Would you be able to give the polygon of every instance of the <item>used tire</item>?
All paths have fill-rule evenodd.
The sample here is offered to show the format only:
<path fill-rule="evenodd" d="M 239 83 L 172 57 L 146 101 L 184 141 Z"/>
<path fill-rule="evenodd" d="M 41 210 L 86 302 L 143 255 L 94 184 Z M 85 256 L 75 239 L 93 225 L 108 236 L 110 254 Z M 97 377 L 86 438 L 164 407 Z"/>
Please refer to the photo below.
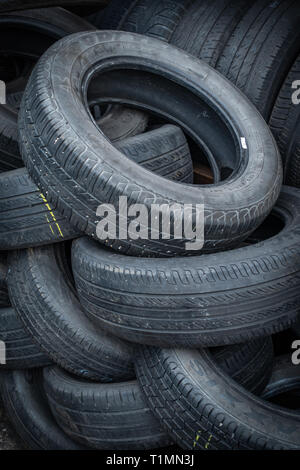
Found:
<path fill-rule="evenodd" d="M 52 412 L 57 422 L 68 437 L 83 445 L 99 449 L 124 450 L 139 450 L 163 447 L 170 444 L 171 440 L 162 428 L 146 404 L 141 389 L 136 381 L 108 384 L 93 383 L 80 381 L 56 367 L 44 369 L 44 381 L 45 389 Z"/>
<path fill-rule="evenodd" d="M 273 398 L 285 393 L 290 392 L 296 392 L 300 397 L 300 367 L 293 364 L 292 359 L 290 353 L 289 355 L 278 357 L 275 362 L 273 370 L 272 375 L 269 382 L 262 395 L 262 397 L 266 400 Z M 300 409 L 300 403 L 299 406 Z"/>
<path fill-rule="evenodd" d="M 0 366 L 0 369 L 25 369 L 48 366 L 52 364 L 52 362 L 48 356 L 36 345 L 30 334 L 26 331 L 24 326 L 18 315 L 16 313 L 13 308 L 0 308 L 0 340 L 4 342 L 6 347 L 6 364 Z"/>
<path fill-rule="evenodd" d="M 32 74 L 26 91 L 20 119 L 20 141 L 22 156 L 32 178 L 47 194 L 51 203 L 57 204 L 59 211 L 68 211 L 68 218 L 75 228 L 95 238 L 97 223 L 95 216 L 98 206 L 104 202 L 116 203 L 120 196 L 128 196 L 131 202 L 145 203 L 148 210 L 153 203 L 172 205 L 176 201 L 182 209 L 185 202 L 194 206 L 202 201 L 205 207 L 205 238 L 204 251 L 214 251 L 233 246 L 249 236 L 270 212 L 278 197 L 282 179 L 280 156 L 272 135 L 259 114 L 242 95 L 239 91 L 207 65 L 166 44 L 152 38 L 144 38 L 142 42 L 139 36 L 122 32 L 96 32 L 74 35 L 53 46 L 43 57 Z M 105 69 L 107 80 L 97 80 L 90 85 L 91 95 L 95 93 L 107 102 L 115 101 L 134 104 L 148 111 L 155 111 L 182 127 L 209 151 L 216 174 L 221 174 L 225 167 L 234 173 L 218 186 L 196 187 L 179 185 L 171 182 L 166 186 L 159 176 L 155 177 L 137 165 L 129 163 L 95 127 L 94 123 L 88 118 L 80 89 L 87 88 L 87 84 L 78 87 L 77 65 L 81 75 L 84 71 L 75 57 L 83 56 L 87 70 L 95 64 L 94 51 Z M 164 240 L 160 231 L 158 240 L 108 240 L 109 245 L 128 254 L 151 255 L 164 255 L 186 254 L 185 238 Z M 104 52 L 109 43 L 111 60 L 116 55 L 123 68 L 132 61 L 138 61 L 140 70 L 108 71 Z M 238 139 L 233 138 L 226 125 L 212 108 L 199 99 L 199 95 L 210 101 L 213 95 L 214 106 L 227 110 L 227 122 Z M 161 76 L 145 71 L 159 51 L 156 67 Z M 62 84 L 63 77 L 77 82 L 65 93 Z M 74 98 L 83 105 L 75 110 Z M 50 74 L 52 86 L 48 87 Z M 176 78 L 176 83 L 169 78 Z"/>
<path fill-rule="evenodd" d="M 256 337 L 267 336 L 288 328 L 298 317 L 300 304 L 299 277 L 300 191 L 295 188 L 284 187 L 277 205 L 272 215 L 278 226 L 279 233 L 260 243 L 221 253 L 183 258 L 161 259 L 129 257 L 99 247 L 95 241 L 87 238 L 76 240 L 73 244 L 72 264 L 78 293 L 82 306 L 91 321 L 105 330 L 133 342 L 168 347 L 182 347 L 215 346 L 245 342 Z"/>
<path fill-rule="evenodd" d="M 268 121 L 282 84 L 290 70 L 299 53 L 300 32 L 299 28 L 300 14 L 299 3 L 295 0 L 283 0 L 270 4 L 270 0 L 254 0 L 236 27 L 226 45 L 216 66 L 217 69 L 249 97 L 266 120 Z"/>
<path fill-rule="evenodd" d="M 0 253 L 0 308 L 7 307 L 11 304 L 10 303 L 8 295 L 6 278 L 7 276 L 7 259 L 5 254 L 4 253 Z"/>
<path fill-rule="evenodd" d="M 72 227 L 64 215 L 59 213 L 56 207 L 49 204 L 45 196 L 37 187 L 30 178 L 26 168 L 0 174 L 0 250 L 9 250 L 40 246 L 76 238 L 82 234 Z M 134 137 L 130 137 L 115 144 L 127 157 L 149 170 L 169 179 L 189 183 L 193 183 L 193 167 L 188 145 L 184 135 L 180 128 L 170 125 L 166 125 L 159 128 Z M 133 115 L 129 120 L 120 119 L 116 129 L 112 126 L 112 122 L 105 118 L 104 128 L 113 135 L 120 137 L 122 130 L 121 122 L 124 122 L 123 131 L 128 131 L 126 123 L 130 124 L 131 132 L 134 119 Z"/>
<path fill-rule="evenodd" d="M 300 104 L 297 105 L 292 101 L 291 96 L 294 92 L 293 87 L 293 83 L 299 79 L 300 73 L 300 55 L 299 55 L 288 75 L 281 89 L 273 110 L 270 121 L 270 126 L 277 142 L 283 159 L 284 169 L 284 180 L 286 184 L 300 188 Z"/>
<path fill-rule="evenodd" d="M 177 444 L 183 449 L 206 450 L 224 450 L 228 449 L 237 450 L 284 450 L 300 448 L 300 413 L 284 409 L 263 400 L 247 391 L 235 382 L 220 368 L 207 350 L 161 350 L 151 347 L 143 347 L 140 351 L 136 364 L 137 377 L 150 407 L 165 429 Z"/>
<path fill-rule="evenodd" d="M 53 361 L 72 373 L 94 380 L 103 381 L 124 380 L 132 377 L 133 373 L 131 346 L 113 337 L 107 335 L 93 326 L 82 311 L 74 289 L 69 278 L 63 245 L 59 244 L 50 246 L 13 252 L 9 259 L 8 287 L 11 301 L 27 330 L 32 335 L 39 346 Z"/>
<path fill-rule="evenodd" d="M 22 439 L 29 449 L 40 450 L 80 450 L 84 448 L 67 437 L 65 433 L 58 426 L 52 414 L 43 391 L 43 387 L 42 368 L 30 371 L 5 371 L 0 374 L 0 391 L 4 408 L 17 433 Z"/>

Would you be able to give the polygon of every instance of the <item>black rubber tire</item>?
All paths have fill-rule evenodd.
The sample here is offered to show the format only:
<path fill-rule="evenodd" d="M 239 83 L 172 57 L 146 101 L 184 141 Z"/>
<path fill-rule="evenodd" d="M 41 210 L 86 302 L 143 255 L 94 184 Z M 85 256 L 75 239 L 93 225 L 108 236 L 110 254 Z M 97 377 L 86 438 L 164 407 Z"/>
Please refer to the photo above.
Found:
<path fill-rule="evenodd" d="M 43 384 L 42 369 L 36 369 L 25 371 L 3 371 L 0 375 L 0 392 L 2 396 L 3 406 L 7 414 L 17 433 L 29 449 L 38 450 L 83 450 L 84 448 L 68 438 L 64 432 L 58 426 L 52 414 L 43 391 Z"/>
<path fill-rule="evenodd" d="M 22 159 L 19 152 L 18 139 L 17 114 L 15 110 L 9 106 L 5 105 L 1 105 L 0 108 L 0 173 L 24 166 Z"/>
<path fill-rule="evenodd" d="M 188 8 L 193 2 L 192 0 L 137 0 L 131 9 L 127 13 L 125 17 L 120 23 L 118 29 L 125 31 L 142 34 L 156 38 L 166 42 L 170 42 L 177 27 L 180 23 L 184 15 Z"/>
<path fill-rule="evenodd" d="M 299 53 L 300 31 L 299 27 L 300 17 L 300 8 L 297 0 L 281 0 L 271 4 L 269 0 L 254 0 L 235 29 L 227 43 L 216 66 L 217 70 L 233 82 L 240 90 L 244 92 L 255 105 L 262 115 L 268 121 L 281 87 L 288 73 Z"/>
<path fill-rule="evenodd" d="M 23 324 L 13 308 L 0 308 L 0 340 L 4 342 L 6 346 L 6 364 L 0 366 L 0 369 L 25 369 L 48 366 L 52 364 L 51 360 L 36 344 L 29 333 L 27 333 Z"/>
<path fill-rule="evenodd" d="M 44 8 L 54 6 L 81 5 L 83 0 L 0 0 L 0 13 L 3 13 L 11 11 L 22 10 L 33 8 Z M 101 6 L 105 6 L 108 2 L 108 0 L 84 0 L 87 5 L 91 5 L 95 4 Z"/>
<path fill-rule="evenodd" d="M 75 228 L 95 238 L 97 222 L 95 216 L 98 206 L 109 198 L 110 203 L 117 202 L 119 196 L 128 196 L 131 202 L 145 202 L 148 209 L 152 203 L 188 203 L 194 206 L 202 201 L 205 206 L 205 244 L 203 250 L 214 251 L 233 246 L 249 236 L 270 212 L 278 197 L 282 179 L 281 159 L 272 135 L 259 114 L 239 91 L 207 65 L 160 41 L 152 38 L 144 38 L 142 42 L 139 36 L 130 33 L 101 31 L 74 35 L 53 46 L 43 57 L 31 76 L 19 122 L 20 132 L 20 143 L 23 159 L 33 180 L 48 192 L 47 196 L 52 204 L 57 204 L 58 210 L 68 212 L 68 218 Z M 155 177 L 136 164 L 129 164 L 96 128 L 93 120 L 87 118 L 88 114 L 81 93 L 77 90 L 87 88 L 87 84 L 78 87 L 76 56 L 85 57 L 85 70 L 80 64 L 80 75 L 95 65 L 95 49 L 100 63 L 107 68 L 106 60 L 100 61 L 109 43 L 111 60 L 116 56 L 125 66 L 131 61 L 138 62 L 140 69 L 147 68 L 159 51 L 159 59 L 154 60 L 161 74 L 174 77 L 182 86 L 160 76 L 132 70 L 131 79 L 120 83 L 119 70 L 107 74 L 108 80 L 96 80 L 97 97 L 101 87 L 103 99 L 110 101 L 110 85 L 117 101 L 132 101 L 148 110 L 165 108 L 161 113 L 173 120 L 200 140 L 205 134 L 208 147 L 218 154 L 225 166 L 224 155 L 231 159 L 237 158 L 241 164 L 233 176 L 217 186 L 190 187 L 171 182 L 166 186 L 159 176 Z M 108 240 L 109 245 L 128 254 L 151 255 L 163 255 L 186 254 L 185 239 L 163 240 L 160 233 L 161 239 L 138 240 L 133 244 L 132 240 Z M 221 106 L 239 137 L 235 140 L 217 115 L 209 108 L 211 119 L 199 117 L 205 106 L 196 99 L 198 93 L 209 101 L 213 92 L 214 107 Z M 61 83 L 62 77 L 56 70 L 63 64 L 64 78 L 77 79 L 72 92 L 64 93 Z M 72 103 L 75 96 L 82 104 L 81 108 L 76 107 L 76 114 Z M 52 84 L 50 100 L 49 72 Z M 219 158 L 215 155 L 211 161 L 216 163 Z M 173 94 L 181 90 L 183 96 Z M 152 93 L 145 94 L 146 86 Z M 194 94 L 188 91 L 193 85 Z M 209 80 L 198 80 L 208 76 Z M 71 72 L 69 61 L 73 64 Z"/>
<path fill-rule="evenodd" d="M 0 253 L 0 308 L 2 308 L 10 306 L 10 301 L 8 295 L 7 284 L 6 280 L 7 274 L 7 259 L 6 254 L 2 253 Z"/>
<path fill-rule="evenodd" d="M 69 438 L 83 445 L 97 449 L 116 450 L 142 450 L 163 447 L 171 444 L 171 440 L 162 428 L 146 404 L 141 390 L 136 380 L 128 382 L 105 384 L 80 381 L 57 367 L 52 367 L 44 369 L 44 384 L 49 404 L 56 421 Z"/>
<path fill-rule="evenodd" d="M 217 364 L 208 350 L 161 350 L 151 347 L 140 348 L 140 354 L 136 362 L 136 373 L 150 408 L 174 441 L 183 449 L 206 450 L 223 450 L 227 449 L 238 450 L 283 450 L 300 448 L 300 413 L 284 409 L 263 400 L 247 391 L 230 378 Z"/>
<path fill-rule="evenodd" d="M 171 41 L 174 45 L 186 51 L 204 61 L 213 67 L 216 67 L 217 62 L 232 33 L 251 5 L 247 0 L 195 0 L 187 10 L 182 20 L 179 24 L 175 31 Z"/>
<path fill-rule="evenodd" d="M 284 167 L 284 180 L 286 184 L 300 188 L 300 105 L 295 105 L 292 101 L 291 96 L 294 91 L 292 87 L 293 82 L 299 79 L 300 75 L 300 55 L 299 55 L 288 75 L 277 98 L 271 117 L 269 124 L 277 142 L 283 159 Z"/>
<path fill-rule="evenodd" d="M 288 328 L 298 318 L 300 302 L 299 290 L 300 212 L 300 190 L 285 186 L 273 214 L 284 226 L 280 233 L 260 243 L 222 253 L 198 256 L 188 258 L 156 259 L 135 258 L 114 253 L 105 248 L 100 248 L 96 242 L 86 237 L 75 241 L 72 250 L 72 265 L 79 298 L 86 313 L 93 323 L 121 338 L 138 343 L 167 347 L 209 347 L 246 342 L 256 337 L 269 336 L 274 333 Z"/>
<path fill-rule="evenodd" d="M 12 304 L 19 315 L 27 330 L 33 337 L 42 350 L 57 364 L 74 374 L 93 380 L 108 382 L 115 380 L 124 380 L 133 377 L 132 354 L 132 347 L 118 339 L 107 335 L 93 326 L 83 313 L 66 271 L 66 263 L 63 245 L 58 244 L 45 247 L 13 252 L 9 259 L 8 288 Z"/>
<path fill-rule="evenodd" d="M 57 208 L 49 204 L 45 196 L 37 187 L 30 178 L 26 168 L 0 174 L 0 250 L 9 250 L 32 247 L 41 246 L 71 239 L 78 238 L 82 234 L 72 227 L 67 219 L 58 212 Z M 158 129 L 133 137 L 128 138 L 115 144 L 126 156 L 149 170 L 169 179 L 189 183 L 193 183 L 193 167 L 188 145 L 183 133 L 177 126 L 165 125 Z M 123 131 L 128 130 L 125 123 L 129 123 L 132 132 L 132 125 L 135 119 L 134 115 L 130 115 L 128 120 L 120 119 L 114 135 L 120 136 L 123 121 L 124 122 Z M 103 128 L 108 129 L 111 124 L 105 119 Z M 108 132 L 114 133 L 113 126 Z"/>
<path fill-rule="evenodd" d="M 234 380 L 244 388 L 257 395 L 261 394 L 267 385 L 270 379 L 273 367 L 274 354 L 273 345 L 271 337 L 261 338 L 242 344 L 216 348 L 212 348 L 211 352 L 215 360 L 222 369 Z"/>
<path fill-rule="evenodd" d="M 275 362 L 271 378 L 267 386 L 262 394 L 262 399 L 269 400 L 280 395 L 284 393 L 292 392 L 296 392 L 300 397 L 300 367 L 293 364 L 292 361 L 291 354 L 286 355 L 278 357 Z"/>
<path fill-rule="evenodd" d="M 103 9 L 95 13 L 88 16 L 87 19 L 89 22 L 99 29 L 104 30 L 114 30 L 119 29 L 122 23 L 124 18 L 128 15 L 129 11 L 134 8 L 138 0 L 110 0 L 109 4 Z"/>

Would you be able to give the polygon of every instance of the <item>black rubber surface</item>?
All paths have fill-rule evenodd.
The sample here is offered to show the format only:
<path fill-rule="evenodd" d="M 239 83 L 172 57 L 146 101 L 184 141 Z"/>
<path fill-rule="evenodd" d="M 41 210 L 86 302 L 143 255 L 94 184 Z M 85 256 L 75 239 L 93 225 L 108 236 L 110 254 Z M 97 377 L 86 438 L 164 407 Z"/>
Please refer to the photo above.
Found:
<path fill-rule="evenodd" d="M 6 278 L 7 276 L 7 258 L 5 253 L 0 253 L 0 308 L 7 307 L 11 304 L 10 303 L 8 295 Z"/>
<path fill-rule="evenodd" d="M 17 116 L 17 112 L 9 106 L 5 105 L 1 105 L 0 108 L 0 172 L 8 171 L 17 168 L 22 167 L 24 164 L 21 157 L 19 152 L 18 141 Z"/>
<path fill-rule="evenodd" d="M 29 449 L 38 450 L 80 450 L 84 447 L 77 444 L 66 436 L 66 435 L 58 426 L 51 412 L 44 393 L 43 388 L 42 369 L 37 369 L 30 371 L 5 371 L 0 373 L 0 389 L 3 405 L 16 431 Z"/>
<path fill-rule="evenodd" d="M 132 358 L 132 349 L 130 345 L 110 336 L 93 326 L 82 311 L 67 271 L 67 264 L 63 245 L 59 244 L 46 247 L 13 252 L 9 260 L 8 286 L 11 301 L 14 307 L 29 333 L 33 336 L 40 347 L 53 361 L 72 373 L 94 380 L 109 382 L 115 380 L 124 380 L 132 377 L 133 373 Z"/>
<path fill-rule="evenodd" d="M 207 450 L 224 450 L 228 449 L 237 450 L 277 450 L 300 449 L 300 412 L 284 409 L 263 400 L 248 392 L 234 381 L 220 368 L 207 350 L 192 351 L 186 350 L 161 350 L 151 347 L 145 347 L 140 349 L 140 355 L 136 364 L 136 371 L 138 379 L 150 407 L 165 429 L 179 446 L 184 449 Z"/>
<path fill-rule="evenodd" d="M 299 55 L 284 82 L 276 101 L 270 120 L 270 126 L 277 142 L 283 159 L 284 167 L 284 180 L 286 184 L 293 186 L 300 187 L 300 105 L 293 102 L 292 95 L 297 91 L 293 86 L 295 82 L 299 84 L 300 68 L 300 55 Z M 298 92 L 298 98 L 298 101 L 300 96 Z"/>
<path fill-rule="evenodd" d="M 78 294 L 82 305 L 91 321 L 107 331 L 133 342 L 169 347 L 185 347 L 214 346 L 244 342 L 256 337 L 267 336 L 287 328 L 296 321 L 299 310 L 299 277 L 300 193 L 296 188 L 284 187 L 273 215 L 279 226 L 279 233 L 264 241 L 237 249 L 220 253 L 186 258 L 152 259 L 125 256 L 100 247 L 92 239 L 82 238 L 73 243 L 72 263 Z"/>
<path fill-rule="evenodd" d="M 6 348 L 6 364 L 0 365 L 0 370 L 5 369 L 25 369 L 48 366 L 52 364 L 52 362 L 48 356 L 37 346 L 32 337 L 26 330 L 21 320 L 13 308 L 0 308 L 0 341 L 4 341 Z"/>
<path fill-rule="evenodd" d="M 262 395 L 263 398 L 267 400 L 288 392 L 297 392 L 300 398 L 300 366 L 292 364 L 292 354 L 287 355 L 278 357 L 275 362 L 273 370 L 272 375 L 269 382 Z"/>

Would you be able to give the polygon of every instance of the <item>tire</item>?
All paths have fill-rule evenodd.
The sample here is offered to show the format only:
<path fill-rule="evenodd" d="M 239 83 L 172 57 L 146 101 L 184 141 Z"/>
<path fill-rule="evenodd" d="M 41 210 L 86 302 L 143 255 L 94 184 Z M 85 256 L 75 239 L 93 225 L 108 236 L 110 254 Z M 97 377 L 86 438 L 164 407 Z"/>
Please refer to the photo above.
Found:
<path fill-rule="evenodd" d="M 183 132 L 177 126 L 169 125 L 164 125 L 156 129 L 151 130 L 146 133 L 125 139 L 118 143 L 116 146 L 124 155 L 144 168 L 167 179 L 183 183 L 193 184 L 193 164 L 188 144 Z"/>
<path fill-rule="evenodd" d="M 234 30 L 223 51 L 216 65 L 217 70 L 225 76 L 239 88 L 254 104 L 268 122 L 273 108 L 283 82 L 299 53 L 300 32 L 299 28 L 300 14 L 299 3 L 295 0 L 284 0 L 270 4 L 270 0 L 255 0 Z"/>
<path fill-rule="evenodd" d="M 0 340 L 4 342 L 6 346 L 6 364 L 0 366 L 1 369 L 26 369 L 47 366 L 53 364 L 49 357 L 42 352 L 40 348 L 36 345 L 31 336 L 26 330 L 22 322 L 16 313 L 13 308 L 0 308 Z"/>
<path fill-rule="evenodd" d="M 224 48 L 235 29 L 250 7 L 250 3 L 245 0 L 239 0 L 232 2 L 232 0 L 196 0 L 190 5 L 175 31 L 171 40 L 171 43 L 204 61 L 215 68 Z"/>
<path fill-rule="evenodd" d="M 39 1 L 33 0 L 1 0 L 0 7 L 0 13 L 3 13 L 11 11 L 22 10 L 33 8 L 44 8 L 53 6 L 82 5 L 82 0 L 37 0 Z M 104 7 L 107 3 L 107 0 L 85 0 L 85 3 L 90 5 L 95 4 L 99 5 L 99 8 L 102 4 Z"/>
<path fill-rule="evenodd" d="M 6 279 L 7 275 L 7 261 L 6 256 L 4 253 L 0 253 L 0 308 L 9 307 L 10 303 L 8 295 Z"/>
<path fill-rule="evenodd" d="M 175 31 L 188 7 L 193 3 L 192 0 L 139 0 L 135 2 L 134 7 L 130 9 L 125 18 L 119 25 L 119 29 L 126 31 L 145 35 L 159 39 L 163 41 L 170 42 Z"/>
<path fill-rule="evenodd" d="M 57 208 L 49 204 L 45 196 L 37 187 L 30 178 L 26 168 L 0 174 L 0 250 L 11 250 L 45 245 L 77 238 L 82 234 L 71 227 L 68 220 L 58 212 Z M 189 183 L 193 183 L 193 167 L 188 145 L 184 135 L 180 128 L 170 125 L 165 125 L 158 129 L 133 137 L 128 138 L 115 144 L 127 157 L 149 170 L 169 179 Z M 124 121 L 120 119 L 114 135 L 119 137 L 122 129 L 121 123 L 124 122 L 123 131 L 128 130 L 126 123 L 130 124 L 131 132 L 133 129 L 132 125 L 135 118 L 132 114 L 129 119 Z M 109 129 L 111 136 L 114 131 L 113 126 L 110 130 L 111 121 L 105 118 L 102 129 Z"/>
<path fill-rule="evenodd" d="M 44 370 L 44 386 L 52 412 L 57 422 L 68 437 L 82 445 L 98 449 L 125 450 L 142 450 L 163 447 L 171 444 L 171 440 L 161 427 L 146 404 L 139 386 L 136 380 L 128 382 L 104 384 L 79 381 L 55 366 Z"/>
<path fill-rule="evenodd" d="M 1 105 L 0 108 L 0 173 L 24 166 L 22 159 L 19 152 L 18 141 L 17 114 L 14 109 L 8 106 Z"/>
<path fill-rule="evenodd" d="M 273 372 L 269 382 L 262 395 L 262 399 L 269 400 L 278 396 L 282 394 L 290 392 L 296 392 L 300 397 L 300 372 L 299 367 L 292 364 L 291 354 L 284 356 L 277 357 L 275 362 Z"/>
<path fill-rule="evenodd" d="M 299 263 L 300 191 L 294 188 L 285 187 L 272 216 L 284 227 L 277 235 L 260 243 L 221 253 L 184 258 L 162 259 L 150 259 L 129 257 L 100 248 L 95 241 L 85 238 L 74 241 L 72 252 L 72 265 L 78 294 L 84 310 L 93 323 L 106 331 L 136 343 L 167 347 L 196 348 L 200 346 L 210 347 L 247 342 L 251 339 L 266 336 L 288 328 L 298 318 L 300 302 L 299 289 Z"/>
<path fill-rule="evenodd" d="M 133 373 L 131 345 L 109 336 L 94 327 L 85 316 L 82 311 L 66 270 L 66 262 L 63 248 L 62 244 L 14 252 L 9 258 L 8 288 L 12 304 L 23 322 L 28 332 L 32 335 L 39 346 L 53 361 L 72 373 L 93 380 L 107 382 L 115 380 L 124 380 L 132 377 Z"/>
<path fill-rule="evenodd" d="M 119 28 L 123 20 L 127 15 L 135 6 L 138 0 L 111 0 L 105 9 L 99 11 L 87 17 L 87 20 L 92 24 L 98 29 L 105 30 L 115 30 Z"/>
<path fill-rule="evenodd" d="M 57 204 L 59 211 L 68 211 L 68 220 L 79 230 L 96 239 L 97 221 L 95 215 L 100 203 L 108 202 L 115 204 L 120 196 L 128 196 L 131 202 L 144 203 L 149 210 L 152 203 L 167 204 L 179 203 L 181 209 L 186 202 L 194 206 L 203 201 L 205 208 L 205 243 L 202 251 L 214 251 L 234 246 L 250 235 L 269 213 L 278 197 L 282 179 L 282 172 L 280 156 L 271 133 L 257 112 L 239 92 L 207 65 L 166 44 L 152 38 L 145 38 L 142 42 L 138 36 L 121 32 L 97 32 L 75 35 L 55 45 L 44 55 L 32 75 L 25 93 L 24 105 L 20 117 L 20 141 L 22 156 L 32 178 L 47 193 L 50 203 Z M 94 123 L 87 119 L 87 111 L 84 105 L 75 111 L 70 102 L 71 93 L 64 94 L 59 84 L 61 79 L 55 68 L 63 62 L 64 75 L 72 80 L 77 71 L 74 65 L 71 75 L 68 61 L 75 59 L 72 52 L 76 49 L 76 55 L 82 53 L 87 63 L 94 60 L 90 55 L 95 47 L 100 62 L 104 43 L 111 46 L 111 58 L 117 53 L 122 61 L 137 60 L 141 69 L 159 52 L 159 60 L 156 65 L 161 70 L 168 69 L 167 76 L 172 76 L 182 83 L 180 90 L 175 83 L 144 71 L 108 72 L 108 79 L 95 81 L 96 87 L 90 84 L 91 97 L 101 92 L 103 100 L 112 101 L 108 97 L 112 89 L 114 100 L 143 107 L 145 111 L 156 110 L 165 116 L 170 115 L 169 121 L 176 121 L 182 128 L 200 139 L 205 135 L 207 147 L 215 152 L 213 162 L 219 161 L 220 169 L 244 161 L 234 175 L 218 186 L 196 187 L 184 186 L 171 182 L 166 186 L 159 176 L 155 177 L 134 164 L 129 164 L 101 133 L 95 132 Z M 127 254 L 170 256 L 177 254 L 186 254 L 185 239 L 164 240 L 159 232 L 159 240 L 107 240 L 108 245 Z M 227 116 L 240 136 L 245 136 L 246 142 L 251 143 L 247 149 L 243 137 L 240 142 L 238 156 L 233 141 L 210 107 L 205 111 L 211 114 L 209 129 L 207 119 L 194 119 L 194 112 L 199 115 L 199 104 L 195 98 L 196 94 L 189 95 L 188 88 L 192 82 L 197 92 L 209 99 L 212 89 L 215 101 L 222 89 L 222 109 L 227 109 Z M 53 83 L 52 99 L 47 98 L 49 74 Z M 210 75 L 210 81 L 199 81 L 199 77 Z M 224 160 L 226 154 L 229 159 L 236 155 L 235 163 Z M 120 88 L 120 77 L 125 74 L 127 78 Z M 151 95 L 145 93 L 144 86 L 150 87 Z M 47 157 L 42 149 L 47 147 Z M 42 135 L 37 141 L 35 134 Z M 77 98 L 82 101 L 80 93 Z M 58 137 L 61 141 L 57 147 Z"/>
<path fill-rule="evenodd" d="M 137 377 L 150 407 L 168 433 L 179 446 L 184 449 L 205 450 L 277 450 L 300 449 L 300 413 L 278 407 L 259 398 L 247 391 L 235 382 L 220 368 L 207 350 L 161 350 L 151 347 L 145 347 L 140 350 L 136 363 Z"/>
<path fill-rule="evenodd" d="M 271 337 L 261 338 L 242 344 L 216 348 L 212 348 L 211 352 L 215 360 L 222 369 L 225 372 L 240 385 L 247 390 L 257 395 L 261 395 L 268 384 L 272 374 L 274 356 L 273 345 Z"/>
<path fill-rule="evenodd" d="M 269 125 L 277 142 L 283 159 L 284 169 L 284 180 L 286 184 L 300 188 L 300 106 L 293 103 L 291 97 L 293 90 L 292 86 L 295 81 L 299 79 L 300 73 L 300 55 L 299 55 L 288 75 L 281 89 L 273 109 Z"/>
<path fill-rule="evenodd" d="M 0 376 L 0 389 L 3 401 L 3 405 L 7 414 L 17 433 L 22 439 L 27 447 L 34 450 L 83 450 L 83 447 L 78 445 L 67 437 L 58 426 L 53 417 L 43 391 L 42 369 L 22 371 L 3 371 Z"/>

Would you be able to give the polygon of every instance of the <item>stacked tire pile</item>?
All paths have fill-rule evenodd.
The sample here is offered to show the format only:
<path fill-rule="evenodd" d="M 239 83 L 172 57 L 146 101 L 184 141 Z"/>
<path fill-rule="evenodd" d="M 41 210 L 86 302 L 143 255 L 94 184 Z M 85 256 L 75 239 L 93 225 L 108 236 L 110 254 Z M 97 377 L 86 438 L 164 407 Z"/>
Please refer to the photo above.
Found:
<path fill-rule="evenodd" d="M 33 2 L 0 1 L 0 79 L 6 83 L 8 105 L 0 107 L 0 339 L 6 347 L 6 364 L 1 366 L 0 387 L 3 406 L 26 445 L 34 449 L 90 449 L 139 450 L 177 446 L 183 449 L 300 449 L 300 369 L 291 363 L 291 343 L 299 337 L 300 288 L 300 186 L 299 107 L 292 102 L 293 82 L 299 78 L 300 8 L 297 1 L 191 0 L 111 0 L 106 8 L 82 17 L 60 7 L 77 2 L 34 2 L 41 9 L 29 10 Z M 99 206 L 116 207 L 122 197 L 149 210 L 155 204 L 180 207 L 170 222 L 171 234 L 186 205 L 204 204 L 204 247 L 191 251 L 186 249 L 187 238 L 166 237 L 160 224 L 155 238 L 98 237 Z M 125 221 L 115 219 L 118 230 Z M 92 9 L 105 3 L 93 1 Z"/>

